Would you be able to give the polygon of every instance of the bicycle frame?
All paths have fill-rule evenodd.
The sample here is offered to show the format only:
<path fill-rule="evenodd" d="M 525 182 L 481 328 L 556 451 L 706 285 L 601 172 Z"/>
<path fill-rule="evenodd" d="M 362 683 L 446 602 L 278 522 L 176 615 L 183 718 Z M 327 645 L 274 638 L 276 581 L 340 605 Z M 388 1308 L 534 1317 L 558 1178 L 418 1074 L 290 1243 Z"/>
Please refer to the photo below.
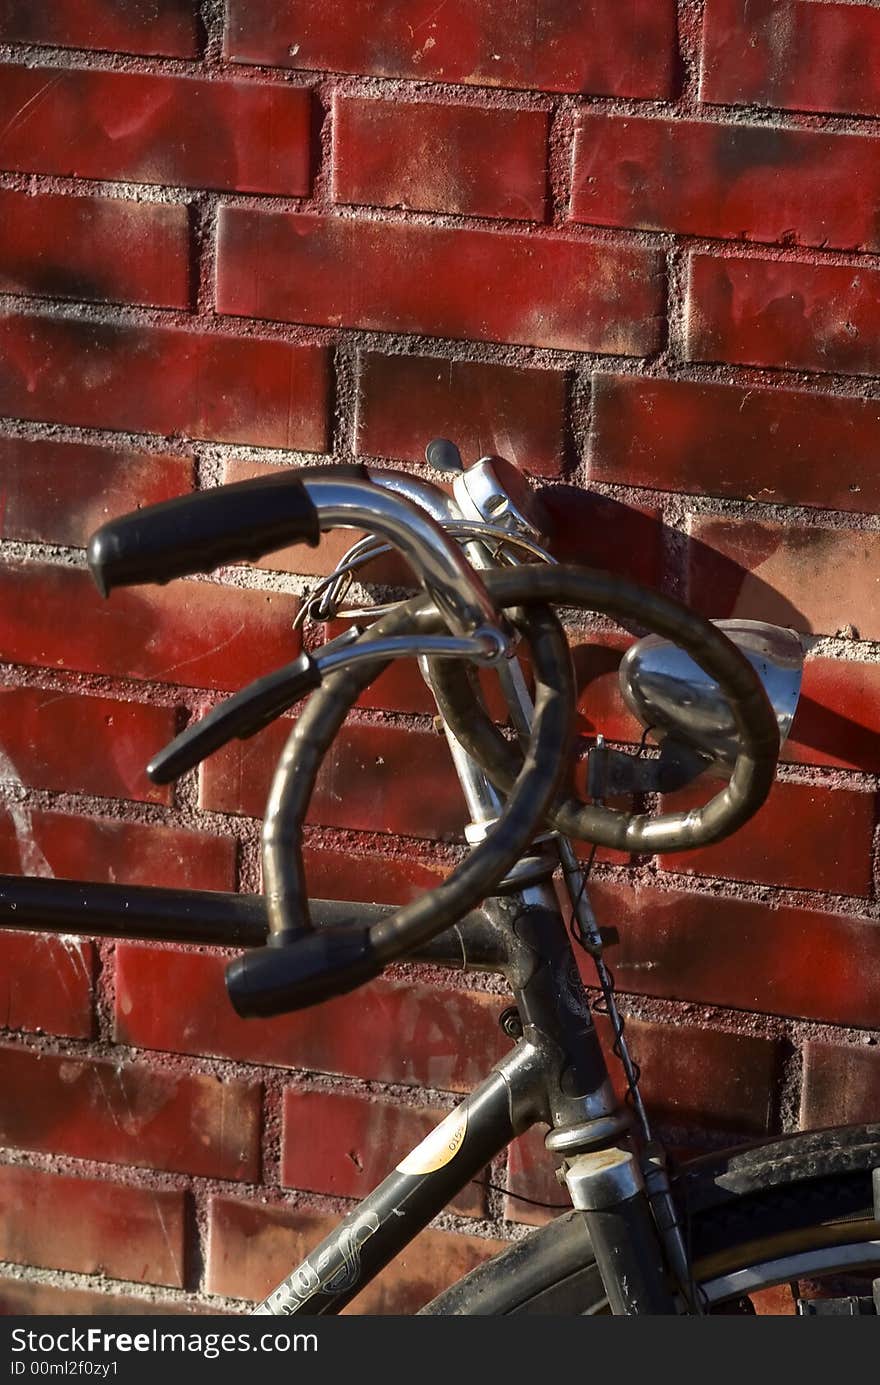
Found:
<path fill-rule="evenodd" d="M 496 971 L 508 979 L 522 1036 L 490 1073 L 290 1275 L 255 1311 L 272 1315 L 337 1313 L 511 1140 L 539 1122 L 548 1126 L 547 1149 L 562 1161 L 574 1207 L 582 1211 L 614 1313 L 676 1313 L 680 1301 L 672 1285 L 685 1288 L 680 1238 L 665 1171 L 652 1150 L 633 1150 L 627 1135 L 631 1114 L 615 1097 L 552 878 L 561 861 L 555 837 L 537 842 L 483 906 L 412 955 L 441 966 Z M 120 936 L 119 918 L 126 919 L 125 937 L 248 947 L 265 942 L 269 925 L 261 897 L 0 877 L 0 927 Z M 472 819 L 465 835 L 476 843 L 501 809 L 498 793 L 447 730 L 452 757 Z M 370 919 L 387 911 L 377 906 L 322 903 L 312 905 L 315 924 Z M 518 664 L 501 670 L 515 722 L 521 726 L 530 708 Z M 576 865 L 569 846 L 562 844 L 562 863 L 570 884 Z"/>
<path fill-rule="evenodd" d="M 615 1099 L 565 925 L 549 879 L 554 863 L 547 852 L 527 862 L 537 881 L 491 900 L 420 950 L 414 959 L 456 969 L 494 971 L 508 979 L 523 1025 L 523 1035 L 491 1072 L 265 1301 L 256 1313 L 334 1314 L 392 1260 L 441 1209 L 515 1137 L 541 1121 L 553 1127 L 548 1142 L 559 1155 L 608 1148 L 624 1131 L 628 1118 Z M 2 876 L 0 880 L 0 927 L 119 937 L 119 917 L 126 917 L 125 938 L 231 946 L 261 944 L 268 931 L 261 897 Z M 378 917 L 389 911 L 382 906 L 313 900 L 313 919 L 318 926 L 331 926 L 342 919 Z"/>
<path fill-rule="evenodd" d="M 403 1175 L 396 1171 L 290 1278 L 298 1289 L 272 1301 L 289 1305 L 280 1311 L 335 1312 L 374 1276 L 469 1180 L 516 1136 L 538 1121 L 553 1125 L 558 1153 L 574 1148 L 573 1137 L 606 1143 L 623 1131 L 627 1119 L 614 1098 L 564 921 L 548 879 L 555 865 L 547 853 L 525 863 L 535 876 L 545 877 L 513 893 L 497 897 L 418 950 L 412 959 L 458 970 L 494 971 L 508 979 L 524 1025 L 524 1035 L 491 1073 L 403 1162 Z M 261 896 L 103 884 L 2 875 L 0 879 L 0 928 L 220 946 L 260 946 L 269 928 Z M 389 906 L 314 900 L 310 906 L 315 926 L 328 927 L 354 916 L 370 921 L 392 911 Z M 359 1213 L 377 1216 L 385 1231 L 371 1230 L 369 1250 L 361 1231 L 354 1239 L 348 1234 Z M 298 1287 L 314 1277 L 333 1288 L 315 1294 L 309 1308 Z M 331 1274 L 332 1248 L 338 1245 L 341 1262 Z M 341 1283 L 343 1263 L 351 1282 Z M 322 1265 L 320 1273 L 313 1268 L 316 1254 Z M 570 1094 L 573 1075 L 579 1093 Z"/>
<path fill-rule="evenodd" d="M 336 1313 L 412 1240 L 418 1232 L 515 1137 L 540 1121 L 550 1125 L 556 1149 L 573 1151 L 609 1146 L 627 1123 L 613 1095 L 583 987 L 577 975 L 563 919 L 546 883 L 488 901 L 481 913 L 459 926 L 467 957 L 469 930 L 477 931 L 481 957 L 488 955 L 486 933 L 508 956 L 494 967 L 509 978 L 525 1033 L 476 1088 L 408 1155 L 257 1309 L 257 1313 L 279 1315 Z M 472 963 L 485 970 L 486 961 Z"/>

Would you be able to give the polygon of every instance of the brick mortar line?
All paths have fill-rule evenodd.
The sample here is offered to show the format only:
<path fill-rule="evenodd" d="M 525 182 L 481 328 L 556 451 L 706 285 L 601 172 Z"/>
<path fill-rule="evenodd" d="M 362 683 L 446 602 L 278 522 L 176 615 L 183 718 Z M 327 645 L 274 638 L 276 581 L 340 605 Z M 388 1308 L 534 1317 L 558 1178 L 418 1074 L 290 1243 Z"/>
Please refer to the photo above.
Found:
<path fill-rule="evenodd" d="M 869 136 L 880 135 L 880 116 L 856 113 L 813 112 L 748 102 L 730 103 L 704 101 L 699 98 L 700 28 L 702 4 L 679 4 L 680 49 L 684 50 L 685 81 L 676 97 L 618 97 L 599 93 L 549 91 L 543 88 L 448 82 L 431 78 L 349 73 L 327 68 L 308 69 L 284 65 L 237 61 L 221 56 L 222 32 L 215 31 L 199 58 L 184 58 L 42 44 L 0 43 L 0 63 L 18 66 L 41 66 L 98 73 L 109 72 L 271 85 L 301 89 L 329 83 L 345 94 L 382 98 L 400 103 L 421 102 L 484 107 L 501 111 L 529 108 L 546 109 L 551 103 L 567 99 L 580 110 L 624 117 L 641 116 L 670 119 L 700 119 L 705 123 L 770 126 L 777 128 Z M 689 17 L 686 30 L 682 24 L 682 17 Z M 210 0 L 204 10 L 211 12 Z"/>
<path fill-rule="evenodd" d="M 721 496 L 708 493 L 664 490 L 660 488 L 588 477 L 582 484 L 593 494 L 602 495 L 636 506 L 677 507 L 672 517 L 676 528 L 682 527 L 690 516 L 705 516 L 774 523 L 784 527 L 791 525 L 816 529 L 829 529 L 875 532 L 880 528 L 880 514 L 875 510 L 850 510 L 810 505 L 789 501 L 770 502 L 747 497 Z M 558 482 L 553 478 L 547 478 L 541 489 L 552 490 L 555 484 L 566 484 L 569 477 Z M 584 468 L 589 471 L 590 461 L 587 457 Z"/>
<path fill-rule="evenodd" d="M 588 492 L 639 507 L 651 506 L 675 508 L 674 527 L 682 527 L 693 514 L 815 528 L 874 532 L 880 529 L 880 516 L 876 510 L 827 507 L 786 500 L 766 501 L 747 496 L 723 496 L 708 492 L 668 490 L 658 487 L 591 476 L 592 409 L 587 399 L 588 379 L 581 377 L 572 383 L 581 394 L 571 407 L 578 433 L 586 435 L 583 459 L 556 476 L 532 476 L 533 488 L 541 493 L 576 484 Z M 323 465 L 326 455 L 194 441 L 177 443 L 180 460 L 194 460 L 198 490 L 224 483 L 223 467 L 232 459 L 287 468 L 292 460 L 303 469 Z M 356 451 L 351 435 L 351 410 L 355 405 L 361 384 L 353 362 L 340 343 L 336 361 L 343 364 L 337 389 L 338 435 L 330 456 L 351 460 L 354 456 L 376 470 L 397 470 L 402 466 L 428 481 L 438 475 L 418 458 L 410 462 Z M 104 447 L 104 431 L 0 418 L 0 438 L 28 441 L 53 441 L 69 445 Z M 212 573 L 194 574 L 187 580 L 231 582 L 239 586 L 245 577 L 256 585 L 279 578 L 309 581 L 319 580 L 314 573 L 297 574 L 284 569 L 242 564 L 215 569 Z M 52 560 L 80 564 L 84 546 L 10 537 L 1 540 L 7 551 L 38 559 L 43 550 L 58 556 Z M 121 457 L 133 448 L 142 451 L 141 436 L 155 445 L 145 452 L 160 459 L 175 452 L 163 446 L 162 435 L 110 434 Z M 394 591 L 388 584 L 365 582 L 357 584 L 370 591 Z M 57 432 L 76 436 L 57 437 Z M 6 431 L 4 424 L 16 425 Z"/>
<path fill-rule="evenodd" d="M 91 1039 L 103 1046 L 112 1046 L 116 995 L 115 955 L 116 951 L 116 940 L 96 937 L 93 941 L 95 961 L 95 967 L 91 985 L 91 1001 L 94 1030 Z"/>
<path fill-rule="evenodd" d="M 703 107 L 699 93 L 704 21 L 705 0 L 677 0 L 677 23 L 678 53 L 682 79 L 678 99 L 674 106 L 675 113 L 689 119 L 701 112 Z"/>
<path fill-rule="evenodd" d="M 763 905 L 770 911 L 783 908 L 809 910 L 871 925 L 880 923 L 880 914 L 877 903 L 867 898 L 765 883 L 743 881 L 717 876 L 682 873 L 671 870 L 656 870 L 649 866 L 635 866 L 599 861 L 593 866 L 592 875 L 597 882 L 620 883 L 672 894 L 683 893 L 708 900 L 757 903 Z"/>
<path fill-rule="evenodd" d="M 225 0 L 197 0 L 198 12 L 203 31 L 202 60 L 208 69 L 223 65 L 222 48 L 225 20 Z"/>
<path fill-rule="evenodd" d="M 557 209 L 550 220 L 506 218 L 337 200 L 331 197 L 329 131 L 332 121 L 328 110 L 324 122 L 324 157 L 314 172 L 311 194 L 254 193 L 174 183 L 147 183 L 127 178 L 93 178 L 15 170 L 0 171 L 0 187 L 36 196 L 101 197 L 121 201 L 192 204 L 206 197 L 215 198 L 220 205 L 273 215 L 310 216 L 367 225 L 410 226 L 441 230 L 459 230 L 553 242 L 572 242 L 611 248 L 707 255 L 715 258 L 760 260 L 804 265 L 880 270 L 880 248 L 828 246 L 774 241 L 751 236 L 714 236 L 657 228 L 602 223 L 560 215 L 559 200 L 567 203 L 571 170 L 566 167 L 564 152 L 572 133 L 566 132 L 565 111 L 556 124 L 551 163 Z M 188 308 L 158 309 L 178 316 L 192 310 Z M 52 295 L 31 295 L 48 299 Z"/>
<path fill-rule="evenodd" d="M 485 341 L 475 342 L 410 333 L 391 333 L 359 328 L 334 328 L 209 313 L 201 317 L 191 312 L 114 304 L 95 304 L 33 296 L 0 294 L 0 315 L 137 328 L 162 328 L 230 339 L 289 342 L 293 346 L 332 346 L 348 340 L 358 350 L 387 357 L 416 356 L 465 364 L 488 364 L 553 371 L 621 375 L 695 383 L 732 385 L 746 389 L 781 390 L 868 402 L 880 398 L 880 375 L 848 375 L 841 372 L 806 371 L 796 367 L 761 367 L 738 363 L 684 360 L 672 366 L 665 354 L 654 358 L 623 356 Z M 259 452 L 276 456 L 300 456 L 309 459 L 320 455 L 279 448 L 259 448 L 254 446 L 119 429 L 99 429 L 81 425 L 8 417 L 0 419 L 1 428 L 44 435 L 44 430 L 118 439 L 169 439 L 170 445 L 182 448 L 198 445 L 233 448 L 233 454 Z"/>
<path fill-rule="evenodd" d="M 151 1285 L 135 1281 L 111 1279 L 99 1272 L 93 1275 L 77 1272 L 22 1265 L 12 1261 L 0 1262 L 0 1276 L 25 1285 L 35 1285 L 54 1289 L 93 1293 L 112 1298 L 134 1297 L 150 1304 L 165 1304 L 188 1307 L 195 1311 L 216 1307 L 223 1309 L 232 1304 L 240 1315 L 246 1316 L 249 1310 L 242 1306 L 243 1301 L 220 1299 L 189 1290 L 179 1290 L 169 1286 Z M 185 1330 L 186 1316 L 181 1314 L 181 1331 Z M 166 1331 L 178 1331 L 175 1327 Z"/>
<path fill-rule="evenodd" d="M 575 105 L 569 98 L 558 102 L 550 110 L 547 150 L 547 196 L 545 218 L 553 228 L 561 229 L 570 223 L 574 161 Z"/>
<path fill-rule="evenodd" d="M 201 193 L 194 206 L 195 226 L 191 228 L 192 273 L 195 282 L 194 315 L 199 320 L 213 315 L 215 311 L 216 246 L 220 199 L 218 193 Z"/>
<path fill-rule="evenodd" d="M 792 1133 L 800 1129 L 800 1115 L 804 1091 L 805 1063 L 804 1048 L 793 1043 L 783 1060 L 782 1071 L 775 1097 L 776 1111 L 779 1126 L 783 1133 Z"/>
<path fill-rule="evenodd" d="M 445 1089 L 375 1078 L 356 1078 L 349 1074 L 190 1052 L 147 1048 L 116 1039 L 110 1048 L 99 1039 L 74 1038 L 27 1031 L 3 1030 L 3 1047 L 82 1062 L 128 1064 L 169 1075 L 207 1076 L 226 1082 L 233 1080 L 248 1087 L 279 1088 L 308 1081 L 310 1090 L 324 1090 L 322 1080 L 342 1084 L 346 1090 L 365 1095 L 390 1095 L 401 1105 L 436 1105 L 444 1110 L 461 1098 L 461 1094 Z M 774 1039 L 785 1038 L 798 1048 L 808 1041 L 840 1047 L 866 1047 L 879 1042 L 880 1029 L 735 1007 L 707 1000 L 646 995 L 620 986 L 617 992 L 624 1016 L 649 1024 L 689 1029 L 697 1033 L 716 1033 Z M 600 995 L 596 986 L 588 983 L 588 992 L 594 1000 Z M 510 992 L 497 993 L 499 1002 Z M 397 1095 L 410 1092 L 409 1101 Z M 608 950 L 612 965 L 614 948 Z M 406 963 L 396 970 L 409 970 Z"/>

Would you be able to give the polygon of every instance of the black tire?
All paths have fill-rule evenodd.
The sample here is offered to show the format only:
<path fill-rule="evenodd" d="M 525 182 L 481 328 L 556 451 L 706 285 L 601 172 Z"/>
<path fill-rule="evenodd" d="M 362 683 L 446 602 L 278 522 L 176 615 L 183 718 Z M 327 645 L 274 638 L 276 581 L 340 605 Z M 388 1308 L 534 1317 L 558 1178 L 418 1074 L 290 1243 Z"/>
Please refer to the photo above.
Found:
<path fill-rule="evenodd" d="M 697 1281 L 723 1303 L 726 1285 L 739 1285 L 727 1298 L 740 1298 L 744 1276 L 753 1265 L 771 1282 L 781 1282 L 771 1272 L 784 1256 L 796 1256 L 796 1263 L 837 1265 L 849 1253 L 869 1276 L 872 1257 L 876 1254 L 875 1274 L 880 1274 L 880 1222 L 875 1220 L 872 1193 L 872 1170 L 880 1166 L 880 1124 L 807 1133 L 703 1158 L 682 1166 L 674 1184 Z M 582 1214 L 573 1211 L 563 1215 L 473 1271 L 420 1310 L 425 1315 L 581 1315 L 605 1311 L 605 1297 Z"/>

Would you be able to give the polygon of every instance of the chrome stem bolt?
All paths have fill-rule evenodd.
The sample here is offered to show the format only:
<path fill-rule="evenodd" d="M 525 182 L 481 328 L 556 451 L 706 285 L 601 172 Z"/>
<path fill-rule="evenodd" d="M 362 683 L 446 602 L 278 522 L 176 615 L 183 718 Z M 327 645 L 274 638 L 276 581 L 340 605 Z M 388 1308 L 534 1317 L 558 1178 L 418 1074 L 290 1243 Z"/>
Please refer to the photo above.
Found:
<path fill-rule="evenodd" d="M 507 1037 L 517 1040 L 523 1036 L 523 1026 L 521 1018 L 516 1007 L 508 1007 L 500 1014 L 499 1021 L 500 1027 Z"/>

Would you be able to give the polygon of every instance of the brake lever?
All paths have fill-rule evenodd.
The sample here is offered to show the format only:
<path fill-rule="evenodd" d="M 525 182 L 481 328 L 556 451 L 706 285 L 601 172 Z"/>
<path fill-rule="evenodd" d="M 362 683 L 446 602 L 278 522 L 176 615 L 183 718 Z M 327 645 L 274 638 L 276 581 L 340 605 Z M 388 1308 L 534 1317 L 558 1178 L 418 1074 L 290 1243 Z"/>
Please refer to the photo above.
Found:
<path fill-rule="evenodd" d="M 426 654 L 432 658 L 463 657 L 487 664 L 496 663 L 502 651 L 500 633 L 497 641 L 491 629 L 474 636 L 399 636 L 358 643 L 366 630 L 355 624 L 313 654 L 304 651 L 297 659 L 251 683 L 189 726 L 152 758 L 147 767 L 147 776 L 156 784 L 168 783 L 184 774 L 232 739 L 248 739 L 317 688 L 327 674 L 339 668 L 373 659 L 382 663 L 394 658 Z"/>
<path fill-rule="evenodd" d="M 297 659 L 252 682 L 215 707 L 199 720 L 192 723 L 151 759 L 145 772 L 153 783 L 164 784 L 177 779 L 231 740 L 250 738 L 320 685 L 324 672 L 315 658 L 304 650 Z M 322 654 L 353 644 L 363 633 L 363 628 L 355 625 L 324 646 Z"/>

